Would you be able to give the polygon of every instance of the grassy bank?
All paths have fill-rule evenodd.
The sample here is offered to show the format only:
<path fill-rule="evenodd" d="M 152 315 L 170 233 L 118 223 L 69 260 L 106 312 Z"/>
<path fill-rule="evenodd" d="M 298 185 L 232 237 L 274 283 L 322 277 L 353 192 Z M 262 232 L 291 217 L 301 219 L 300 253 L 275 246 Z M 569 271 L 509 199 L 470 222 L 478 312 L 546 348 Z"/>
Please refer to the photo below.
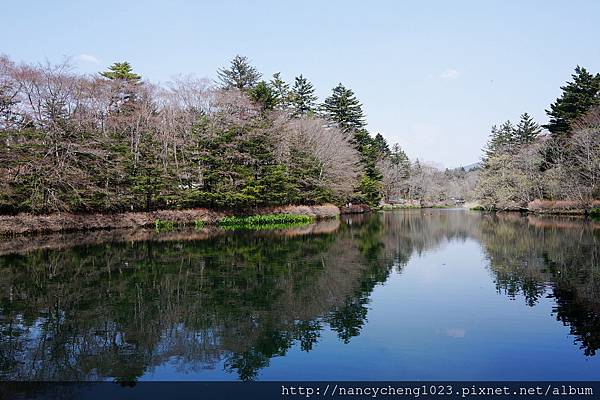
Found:
<path fill-rule="evenodd" d="M 317 218 L 307 215 L 279 214 L 269 214 L 266 215 L 230 216 L 224 217 L 211 224 L 227 230 L 234 230 L 243 229 L 247 230 L 270 229 L 280 229 L 301 226 L 314 222 Z M 166 232 L 174 230 L 176 226 L 190 225 L 188 224 L 183 224 L 173 221 L 157 219 L 154 224 L 156 232 Z M 197 230 L 205 228 L 207 223 L 201 220 L 195 220 L 194 225 Z"/>
<path fill-rule="evenodd" d="M 45 215 L 36 215 L 25 213 L 14 215 L 0 215 L 0 235 L 12 235 L 49 232 L 63 232 L 108 229 L 123 229 L 143 227 L 151 227 L 160 232 L 170 231 L 176 227 L 193 226 L 197 229 L 201 229 L 208 225 L 226 227 L 233 230 L 235 226 L 242 228 L 250 228 L 259 226 L 265 229 L 269 226 L 283 227 L 311 222 L 315 220 L 335 218 L 340 215 L 340 209 L 331 203 L 321 205 L 293 205 L 274 207 L 255 208 L 244 214 L 242 210 L 228 211 L 214 210 L 202 208 L 179 210 L 164 210 L 149 212 L 134 212 L 111 214 L 89 214 L 57 213 Z"/>
<path fill-rule="evenodd" d="M 225 229 L 273 229 L 294 227 L 311 223 L 315 221 L 314 217 L 306 215 L 278 214 L 272 214 L 270 215 L 235 216 L 221 218 L 217 223 L 218 226 Z"/>
<path fill-rule="evenodd" d="M 442 208 L 450 208 L 457 207 L 454 205 L 433 203 L 419 204 L 414 204 L 408 203 L 410 204 L 385 204 L 380 207 L 381 210 L 387 211 L 391 210 L 414 209 L 421 209 Z"/>

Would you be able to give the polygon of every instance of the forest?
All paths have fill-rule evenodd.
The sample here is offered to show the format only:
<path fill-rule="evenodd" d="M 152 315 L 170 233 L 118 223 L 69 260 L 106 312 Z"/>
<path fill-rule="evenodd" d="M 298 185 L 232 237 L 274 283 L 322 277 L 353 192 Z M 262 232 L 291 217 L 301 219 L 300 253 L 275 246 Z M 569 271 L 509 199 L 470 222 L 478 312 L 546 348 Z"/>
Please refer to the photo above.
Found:
<path fill-rule="evenodd" d="M 541 127 L 526 113 L 522 114 L 518 123 L 514 126 L 509 120 L 493 128 L 483 158 L 483 164 L 474 196 L 488 209 L 528 209 L 534 212 L 535 200 L 569 201 L 577 207 L 588 211 L 598 206 L 600 195 L 600 74 L 589 73 L 586 69 L 577 66 L 570 82 L 561 87 L 562 94 L 546 111 L 549 118 L 549 123 Z"/>
<path fill-rule="evenodd" d="M 284 82 L 276 72 L 269 81 L 261 80 L 261 75 L 245 57 L 236 56 L 228 67 L 219 70 L 217 83 L 205 79 L 179 78 L 161 86 L 144 81 L 127 62 L 117 63 L 95 76 L 76 75 L 68 63 L 57 65 L 17 65 L 6 57 L 0 58 L 0 126 L 3 146 L 0 152 L 0 208 L 4 213 L 27 212 L 37 213 L 142 210 L 200 207 L 243 209 L 268 205 L 338 203 L 354 202 L 376 205 L 380 199 L 382 176 L 376 164 L 389 158 L 409 162 L 399 148 L 394 154 L 381 135 L 372 135 L 367 131 L 362 107 L 352 90 L 338 84 L 322 104 L 317 102 L 313 85 L 302 75 L 295 78 L 293 85 Z"/>
<path fill-rule="evenodd" d="M 589 210 L 600 195 L 600 78 L 577 66 L 573 79 L 560 89 L 564 92 L 547 110 L 551 122 L 541 127 L 526 112 L 515 126 L 509 121 L 493 128 L 481 162 L 471 168 L 443 169 L 416 159 L 412 162 L 398 144 L 389 145 L 382 134 L 369 132 L 361 103 L 353 91 L 339 82 L 321 103 L 310 80 L 301 74 L 288 84 L 277 72 L 266 80 L 245 56 L 237 56 L 217 72 L 217 81 L 182 76 L 160 85 L 144 80 L 128 62 L 118 62 L 96 75 L 78 75 L 70 64 L 17 64 L 6 56 L 0 56 L 0 214 L 70 212 L 114 212 L 203 207 L 240 210 L 290 204 L 385 204 L 447 205 L 473 201 L 488 209 L 522 209 L 536 199 L 576 201 Z"/>

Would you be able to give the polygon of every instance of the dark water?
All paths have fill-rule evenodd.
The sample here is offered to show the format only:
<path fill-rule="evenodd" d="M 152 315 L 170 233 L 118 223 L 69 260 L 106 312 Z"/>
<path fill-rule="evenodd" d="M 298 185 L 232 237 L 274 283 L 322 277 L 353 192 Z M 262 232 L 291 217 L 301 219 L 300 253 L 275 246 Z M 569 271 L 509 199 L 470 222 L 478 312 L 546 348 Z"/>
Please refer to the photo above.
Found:
<path fill-rule="evenodd" d="M 18 254 L 8 254 L 11 245 L 0 243 L 0 365 L 0 379 L 79 380 L 186 380 L 359 379 L 363 380 L 436 379 L 597 379 L 600 375 L 600 228 L 582 220 L 483 214 L 456 210 L 413 210 L 350 217 L 300 229 L 271 232 L 109 232 L 55 236 L 22 240 Z"/>

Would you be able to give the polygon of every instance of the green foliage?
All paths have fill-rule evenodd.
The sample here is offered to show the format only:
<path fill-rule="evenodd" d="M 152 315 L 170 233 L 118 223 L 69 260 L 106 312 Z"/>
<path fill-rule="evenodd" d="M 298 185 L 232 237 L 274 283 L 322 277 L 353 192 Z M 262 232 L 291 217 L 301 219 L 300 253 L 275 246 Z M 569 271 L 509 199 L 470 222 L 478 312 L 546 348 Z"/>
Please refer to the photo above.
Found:
<path fill-rule="evenodd" d="M 357 148 L 361 156 L 361 163 L 363 166 L 364 174 L 361 178 L 355 200 L 359 202 L 363 202 L 373 207 L 378 206 L 382 196 L 382 192 L 383 188 L 382 183 L 383 176 L 378 167 L 377 163 L 381 156 L 385 156 L 381 152 L 381 144 L 371 138 L 365 130 L 358 131 L 363 139 L 364 137 L 364 142 L 358 144 Z"/>
<path fill-rule="evenodd" d="M 196 220 L 195 219 L 194 224 L 196 230 L 200 230 L 206 227 L 206 222 L 202 220 Z"/>
<path fill-rule="evenodd" d="M 141 81 L 141 76 L 133 72 L 131 65 L 127 62 L 117 62 L 110 66 L 108 70 L 109 71 L 101 72 L 100 75 L 111 80 L 122 80 L 131 82 L 135 83 Z"/>
<path fill-rule="evenodd" d="M 392 165 L 396 167 L 400 172 L 400 176 L 402 179 L 406 179 L 410 176 L 410 171 L 411 163 L 408 157 L 398 143 L 395 143 L 392 148 L 388 157 Z"/>
<path fill-rule="evenodd" d="M 520 120 L 513 132 L 513 141 L 520 145 L 526 145 L 531 143 L 539 136 L 541 132 L 541 128 L 533 119 L 528 113 L 524 113 L 520 116 Z"/>
<path fill-rule="evenodd" d="M 247 90 L 252 88 L 255 86 L 262 75 L 251 65 L 247 57 L 236 55 L 232 61 L 231 61 L 229 69 L 222 68 L 218 72 L 218 76 L 221 83 L 221 87 L 224 89 L 236 88 L 240 90 Z"/>
<path fill-rule="evenodd" d="M 508 120 L 498 127 L 494 125 L 491 131 L 490 138 L 484 150 L 484 161 L 491 157 L 505 153 L 514 153 L 524 146 L 528 145 L 534 142 L 537 137 L 541 134 L 541 128 L 528 113 L 523 113 L 520 117 L 519 123 L 515 126 Z"/>
<path fill-rule="evenodd" d="M 361 104 L 355 96 L 353 91 L 345 87 L 340 82 L 332 91 L 331 95 L 325 99 L 322 109 L 326 118 L 334 123 L 345 132 L 355 132 L 360 131 L 366 126 L 365 118 Z"/>
<path fill-rule="evenodd" d="M 376 135 L 374 139 L 365 128 L 366 124 L 362 106 L 351 89 L 347 88 L 340 83 L 332 90 L 332 94 L 327 98 L 321 108 L 326 118 L 337 126 L 343 131 L 351 135 L 354 146 L 360 155 L 361 164 L 364 172 L 354 197 L 354 202 L 363 202 L 373 207 L 377 206 L 381 198 L 382 187 L 381 183 L 382 175 L 376 164 L 380 159 L 390 155 L 389 146 L 381 134 Z"/>
<path fill-rule="evenodd" d="M 598 144 L 600 104 L 600 74 L 592 74 L 578 66 L 573 75 L 573 81 L 560 88 L 564 92 L 551 106 L 551 110 L 546 111 L 550 118 L 550 123 L 544 126 L 550 131 L 551 135 L 538 139 L 542 133 L 540 126 L 526 113 L 521 115 L 519 123 L 514 127 L 509 120 L 498 128 L 494 126 L 483 157 L 484 167 L 480 172 L 477 185 L 478 199 L 488 209 L 526 209 L 529 203 L 535 199 L 546 200 L 565 200 L 578 203 L 581 209 L 588 207 L 598 196 L 598 160 L 600 156 Z"/>
<path fill-rule="evenodd" d="M 281 77 L 279 72 L 273 74 L 273 76 L 269 83 L 275 102 L 275 106 L 277 109 L 284 110 L 289 107 L 291 98 L 291 94 L 289 86 Z"/>
<path fill-rule="evenodd" d="M 549 123 L 543 127 L 547 128 L 553 135 L 568 133 L 571 123 L 583 115 L 594 106 L 600 104 L 600 74 L 591 74 L 584 68 L 577 66 L 573 75 L 572 74 L 573 81 L 561 87 L 563 93 L 550 107 L 546 112 L 550 118 Z"/>
<path fill-rule="evenodd" d="M 263 110 L 272 110 L 278 103 L 278 99 L 276 94 L 270 86 L 265 81 L 261 81 L 253 87 L 248 92 L 251 99 L 260 105 Z"/>
<path fill-rule="evenodd" d="M 589 211 L 589 216 L 594 219 L 600 219 L 600 208 L 594 208 Z"/>
<path fill-rule="evenodd" d="M 316 103 L 317 97 L 314 93 L 315 90 L 312 84 L 302 75 L 295 78 L 295 82 L 292 88 L 290 98 L 290 105 L 293 111 L 292 115 L 297 117 L 300 116 L 314 113 L 316 109 Z"/>
<path fill-rule="evenodd" d="M 173 185 L 172 176 L 164 167 L 155 150 L 159 144 L 152 136 L 148 135 L 140 144 L 138 149 L 139 153 L 136 162 L 134 154 L 130 154 L 126 162 L 127 181 L 132 194 L 131 203 L 136 209 L 143 209 L 147 211 L 158 208 L 164 208 L 172 195 Z"/>
<path fill-rule="evenodd" d="M 508 120 L 498 127 L 496 125 L 492 126 L 490 138 L 484 150 L 484 159 L 487 159 L 502 152 L 510 150 L 514 142 L 514 125 Z"/>
<path fill-rule="evenodd" d="M 0 90 L 0 207 L 1 213 L 104 212 L 144 211 L 193 207 L 248 210 L 255 207 L 295 204 L 345 203 L 352 199 L 352 190 L 358 190 L 358 171 L 375 181 L 382 179 L 376 164 L 389 150 L 382 135 L 372 138 L 365 129 L 344 136 L 319 119 L 306 116 L 316 113 L 316 97 L 311 83 L 300 74 L 291 90 L 277 72 L 269 82 L 259 81 L 260 75 L 244 57 L 236 56 L 228 69 L 218 71 L 224 89 L 208 90 L 199 82 L 181 80 L 159 90 L 141 80 L 128 62 L 116 63 L 100 74 L 105 80 L 63 73 L 59 68 L 31 66 L 30 76 L 13 76 L 10 68 L 0 71 L 0 80 L 17 85 L 18 98 L 26 97 L 25 88 L 37 86 L 40 75 L 47 77 L 48 90 L 29 93 L 32 103 L 39 104 L 39 112 L 29 110 L 4 97 L 4 85 Z M 21 119 L 7 120 L 14 112 L 23 114 Z M 364 197 L 359 193 L 357 198 L 375 199 L 373 192 Z M 66 91 L 66 83 L 79 89 Z M 355 165 L 359 155 L 361 166 Z M 362 185 L 372 189 L 375 185 Z"/>
<path fill-rule="evenodd" d="M 298 198 L 298 190 L 294 178 L 285 166 L 276 162 L 275 158 L 274 139 L 268 131 L 261 126 L 249 125 L 210 132 L 198 137 L 197 144 L 199 149 L 198 160 L 204 171 L 202 188 L 187 190 L 180 204 L 185 207 L 206 206 L 217 208 L 244 208 L 268 205 L 282 205 L 296 202 Z"/>
<path fill-rule="evenodd" d="M 391 156 L 392 153 L 390 149 L 389 145 L 383 136 L 379 133 L 377 133 L 374 138 L 373 141 L 373 145 L 381 158 Z"/>
<path fill-rule="evenodd" d="M 156 220 L 155 221 L 155 230 L 158 232 L 170 231 L 174 229 L 175 224 L 173 221 L 163 220 L 158 219 Z"/>
<path fill-rule="evenodd" d="M 381 198 L 381 191 L 382 189 L 380 181 L 372 178 L 367 175 L 363 175 L 360 181 L 358 194 L 357 192 L 356 197 L 356 201 L 374 206 L 378 205 Z"/>
<path fill-rule="evenodd" d="M 268 229 L 283 228 L 301 225 L 303 225 L 314 222 L 314 217 L 303 215 L 281 214 L 274 214 L 270 215 L 237 216 L 225 217 L 218 221 L 219 226 L 226 229 Z"/>

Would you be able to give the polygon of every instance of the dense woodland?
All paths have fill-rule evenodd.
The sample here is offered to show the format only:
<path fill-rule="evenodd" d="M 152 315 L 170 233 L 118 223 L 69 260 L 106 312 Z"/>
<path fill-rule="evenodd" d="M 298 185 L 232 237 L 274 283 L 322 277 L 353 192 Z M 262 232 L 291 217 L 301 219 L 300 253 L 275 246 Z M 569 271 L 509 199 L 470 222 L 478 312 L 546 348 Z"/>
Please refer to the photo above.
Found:
<path fill-rule="evenodd" d="M 572 76 L 572 81 L 561 87 L 563 93 L 546 111 L 549 117 L 549 123 L 541 127 L 526 112 L 521 116 L 519 121 L 515 126 L 509 121 L 493 127 L 488 144 L 484 152 L 483 164 L 475 194 L 484 206 L 493 209 L 512 209 L 525 208 L 527 204 L 535 199 L 564 200 L 575 202 L 579 207 L 588 210 L 594 205 L 594 200 L 600 198 L 600 74 L 591 74 L 584 68 L 578 66 Z"/>
<path fill-rule="evenodd" d="M 47 213 L 59 211 L 82 212 L 110 212 L 199 207 L 242 209 L 281 204 L 364 203 L 374 206 L 385 203 L 452 204 L 455 200 L 478 201 L 488 208 L 521 208 L 534 199 L 576 200 L 588 208 L 599 195 L 600 157 L 600 75 L 593 75 L 579 67 L 547 114 L 551 117 L 545 131 L 525 113 L 516 126 L 508 121 L 494 128 L 480 168 L 447 170 L 417 160 L 412 162 L 397 144 L 390 146 L 381 134 L 372 135 L 366 128 L 366 118 L 355 92 L 339 83 L 321 103 L 311 82 L 301 74 L 288 84 L 276 73 L 266 80 L 245 57 L 237 56 L 217 73 L 218 81 L 181 77 L 160 86 L 144 80 L 127 62 L 115 63 L 107 70 L 91 76 L 76 74 L 68 63 L 36 65 L 18 64 L 3 56 L 0 63 L 0 213 L 11 214 L 19 212 Z"/>
<path fill-rule="evenodd" d="M 382 190 L 382 176 L 377 164 L 393 157 L 394 162 L 409 162 L 406 156 L 397 146 L 394 154 L 381 135 L 371 135 L 365 128 L 366 123 L 361 105 L 352 91 L 339 83 L 322 103 L 318 103 L 312 84 L 303 76 L 296 77 L 292 85 L 283 81 L 278 72 L 267 82 L 245 57 L 236 56 L 228 67 L 218 71 L 218 82 L 181 77 L 161 87 L 147 82 L 126 62 L 113 64 L 109 69 L 94 76 L 83 76 L 72 73 L 69 65 L 17 65 L 5 57 L 0 60 L 0 126 L 3 146 L 0 152 L 0 207 L 4 212 L 109 211 L 199 207 L 236 208 L 299 203 L 310 204 L 329 202 L 342 204 L 348 202 L 378 204 Z"/>

